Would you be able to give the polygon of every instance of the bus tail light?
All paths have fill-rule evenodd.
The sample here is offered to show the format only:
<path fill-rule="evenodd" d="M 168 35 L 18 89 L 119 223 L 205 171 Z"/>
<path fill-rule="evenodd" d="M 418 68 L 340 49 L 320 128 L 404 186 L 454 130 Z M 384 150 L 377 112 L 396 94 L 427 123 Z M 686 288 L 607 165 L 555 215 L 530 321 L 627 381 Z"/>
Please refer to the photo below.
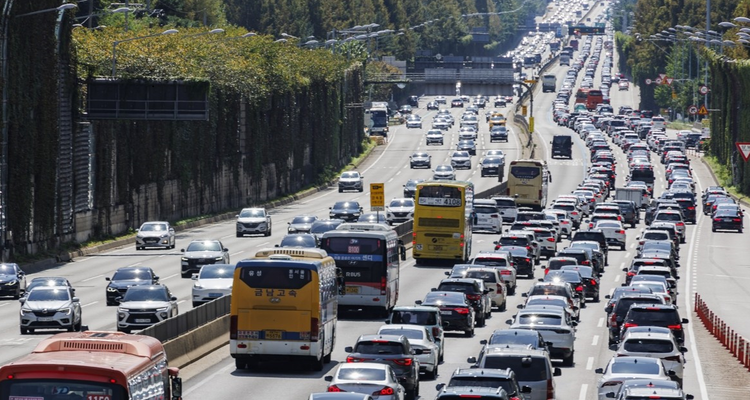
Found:
<path fill-rule="evenodd" d="M 386 295 L 387 281 L 386 277 L 384 275 L 382 278 L 381 276 L 380 290 L 380 294 L 382 295 Z"/>
<path fill-rule="evenodd" d="M 318 341 L 319 337 L 320 328 L 319 323 L 319 319 L 317 318 L 311 318 L 311 327 L 310 325 L 311 331 L 311 335 L 310 340 L 313 341 Z"/>
<path fill-rule="evenodd" d="M 230 330 L 229 328 L 230 334 L 230 339 L 233 340 L 237 340 L 238 322 L 238 317 L 237 315 L 233 315 L 231 316 L 230 317 Z"/>

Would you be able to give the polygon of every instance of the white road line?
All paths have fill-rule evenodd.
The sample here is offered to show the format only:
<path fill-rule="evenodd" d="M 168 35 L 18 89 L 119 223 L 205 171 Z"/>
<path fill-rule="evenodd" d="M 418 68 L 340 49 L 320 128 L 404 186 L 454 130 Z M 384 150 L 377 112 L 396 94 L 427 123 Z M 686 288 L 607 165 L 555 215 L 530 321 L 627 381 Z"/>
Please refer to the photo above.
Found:
<path fill-rule="evenodd" d="M 187 301 L 185 300 L 181 300 L 177 302 L 178 305 L 183 303 Z"/>
<path fill-rule="evenodd" d="M 582 384 L 579 396 L 579 400 L 585 400 L 586 398 L 588 386 L 588 384 Z M 592 358 L 591 360 L 593 360 Z"/>
<path fill-rule="evenodd" d="M 602 328 L 603 327 L 605 322 L 605 318 L 604 317 L 600 317 L 602 318 L 599 318 L 597 325 L 598 328 Z"/>
<path fill-rule="evenodd" d="M 170 279 L 179 275 L 180 275 L 179 273 L 175 273 L 175 274 L 170 275 L 164 278 L 160 278 L 160 281 L 162 281 Z"/>
<path fill-rule="evenodd" d="M 400 175 L 402 171 L 398 171 L 396 174 L 396 176 Z M 405 166 L 404 168 L 406 168 Z"/>
<path fill-rule="evenodd" d="M 391 177 L 387 182 L 389 183 L 393 181 L 394 179 L 394 177 Z"/>
<path fill-rule="evenodd" d="M 9 305 L 12 303 L 9 303 L 5 302 L 7 303 L 2 303 L 1 302 L 0 307 L 4 307 Z"/>
<path fill-rule="evenodd" d="M 240 251 L 238 252 L 232 253 L 231 252 L 230 257 L 244 253 L 244 251 Z"/>
<path fill-rule="evenodd" d="M 102 274 L 100 274 L 95 276 L 82 280 L 82 282 L 87 282 L 92 280 L 97 279 L 105 275 Z"/>
<path fill-rule="evenodd" d="M 614 282 L 617 283 L 620 281 L 621 274 L 620 276 L 619 274 L 615 276 L 615 278 Z"/>
<path fill-rule="evenodd" d="M 629 259 L 631 254 L 630 252 L 627 252 L 625 256 L 627 260 L 628 259 Z M 635 244 L 634 244 L 630 247 L 635 246 Z"/>
<path fill-rule="evenodd" d="M 263 243 L 256 244 L 256 248 L 257 247 L 263 246 L 270 243 L 270 241 L 265 241 L 267 242 L 261 242 Z"/>
<path fill-rule="evenodd" d="M 597 346 L 598 344 L 599 339 L 599 335 L 595 335 L 593 338 L 592 342 L 592 346 Z"/>
<path fill-rule="evenodd" d="M 221 239 L 224 240 L 222 239 L 227 239 L 232 237 L 236 237 L 235 236 L 234 234 L 231 235 L 227 235 L 219 238 Z M 303 204 L 305 203 L 300 203 Z"/>
<path fill-rule="evenodd" d="M 615 289 L 613 288 L 609 290 L 609 295 L 611 296 L 613 294 Z"/>
<path fill-rule="evenodd" d="M 80 306 L 83 308 L 99 303 L 98 301 L 96 301 L 82 305 Z"/>
<path fill-rule="evenodd" d="M 85 258 L 78 260 L 75 261 L 78 263 L 80 263 L 88 261 L 92 259 L 91 257 L 85 257 Z"/>
<path fill-rule="evenodd" d="M 586 370 L 592 370 L 594 362 L 594 357 L 588 357 L 586 365 Z"/>

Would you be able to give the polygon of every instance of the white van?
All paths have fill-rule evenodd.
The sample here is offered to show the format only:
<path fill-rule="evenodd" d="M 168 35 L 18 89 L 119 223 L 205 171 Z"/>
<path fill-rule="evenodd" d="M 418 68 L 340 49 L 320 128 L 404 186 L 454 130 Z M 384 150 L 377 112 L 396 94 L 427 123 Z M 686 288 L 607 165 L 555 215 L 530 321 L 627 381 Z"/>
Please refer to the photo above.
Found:
<path fill-rule="evenodd" d="M 666 128 L 666 122 L 664 118 L 660 116 L 654 116 L 651 120 L 652 130 L 665 130 Z"/>

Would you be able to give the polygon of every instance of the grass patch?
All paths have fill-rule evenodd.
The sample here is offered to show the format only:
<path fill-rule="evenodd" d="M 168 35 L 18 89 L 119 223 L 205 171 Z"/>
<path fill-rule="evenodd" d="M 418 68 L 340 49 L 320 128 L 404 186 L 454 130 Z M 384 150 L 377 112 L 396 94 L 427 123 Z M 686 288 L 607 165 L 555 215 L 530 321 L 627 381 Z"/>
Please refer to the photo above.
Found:
<path fill-rule="evenodd" d="M 732 177 L 730 169 L 726 166 L 719 163 L 715 157 L 716 156 L 706 155 L 703 158 L 715 175 L 719 185 L 723 186 L 729 194 L 739 199 L 747 198 L 746 194 L 740 192 L 738 188 L 732 184 Z"/>

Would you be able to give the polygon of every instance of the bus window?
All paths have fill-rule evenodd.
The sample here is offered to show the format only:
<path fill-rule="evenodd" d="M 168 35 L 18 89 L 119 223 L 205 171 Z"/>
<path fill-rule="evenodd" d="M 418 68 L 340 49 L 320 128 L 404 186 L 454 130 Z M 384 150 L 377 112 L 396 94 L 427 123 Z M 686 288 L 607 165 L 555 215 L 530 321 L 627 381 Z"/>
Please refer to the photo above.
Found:
<path fill-rule="evenodd" d="M 536 167 L 512 166 L 510 172 L 514 177 L 523 180 L 530 180 L 534 179 L 540 175 L 542 169 Z"/>

